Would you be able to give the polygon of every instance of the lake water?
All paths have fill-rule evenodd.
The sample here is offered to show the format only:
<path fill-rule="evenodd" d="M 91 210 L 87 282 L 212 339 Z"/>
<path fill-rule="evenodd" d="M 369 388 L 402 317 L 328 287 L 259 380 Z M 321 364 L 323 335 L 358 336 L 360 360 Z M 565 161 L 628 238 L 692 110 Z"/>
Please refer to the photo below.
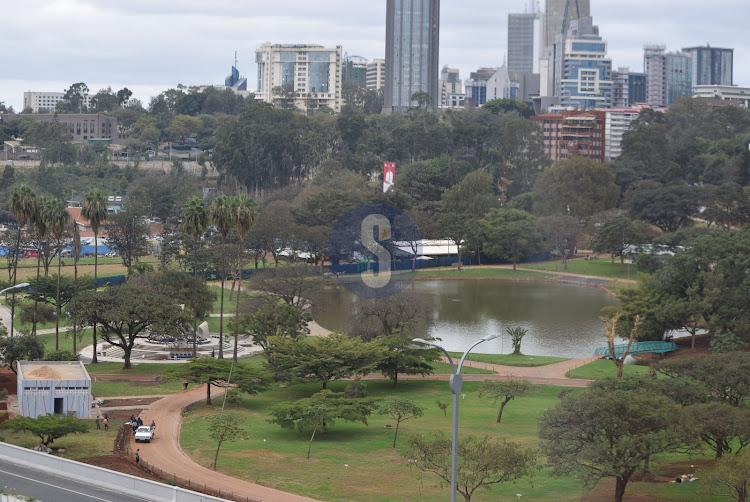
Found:
<path fill-rule="evenodd" d="M 614 297 L 597 288 L 565 284 L 479 280 L 415 281 L 407 289 L 415 294 L 428 306 L 429 321 L 415 336 L 429 335 L 443 340 L 440 344 L 448 350 L 462 352 L 474 342 L 487 335 L 502 332 L 502 337 L 482 344 L 474 351 L 484 353 L 512 353 L 510 338 L 505 332 L 505 328 L 512 325 L 521 326 L 529 330 L 522 342 L 522 352 L 526 354 L 577 358 L 590 356 L 595 348 L 606 344 L 604 327 L 600 318 L 602 308 L 619 304 Z M 355 310 L 359 299 L 341 286 L 332 283 L 323 287 L 314 301 L 313 314 L 320 325 L 332 330 L 348 332 L 350 313 Z"/>

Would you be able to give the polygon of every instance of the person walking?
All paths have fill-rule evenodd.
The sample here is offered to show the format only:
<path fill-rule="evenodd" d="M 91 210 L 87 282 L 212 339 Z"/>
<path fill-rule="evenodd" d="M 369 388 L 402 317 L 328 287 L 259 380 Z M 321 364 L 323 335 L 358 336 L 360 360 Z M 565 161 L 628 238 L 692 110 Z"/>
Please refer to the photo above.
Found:
<path fill-rule="evenodd" d="M 139 449 L 137 449 L 135 453 L 135 461 L 137 466 L 139 465 L 140 461 Z"/>
<path fill-rule="evenodd" d="M 108 431 L 108 420 L 106 416 L 106 414 L 103 420 L 104 428 L 105 431 Z"/>
<path fill-rule="evenodd" d="M 101 429 L 100 420 L 99 414 L 98 416 L 97 414 L 95 423 L 96 425 L 96 429 L 99 430 Z"/>

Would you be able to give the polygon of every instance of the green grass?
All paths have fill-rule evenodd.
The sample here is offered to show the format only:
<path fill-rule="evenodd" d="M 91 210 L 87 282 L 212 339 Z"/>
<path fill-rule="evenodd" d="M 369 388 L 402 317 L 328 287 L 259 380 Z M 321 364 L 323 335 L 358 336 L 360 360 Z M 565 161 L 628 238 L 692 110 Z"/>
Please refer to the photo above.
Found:
<path fill-rule="evenodd" d="M 455 269 L 439 269 L 421 270 L 417 272 L 416 277 L 421 279 L 430 278 L 526 278 L 550 278 L 555 276 L 543 273 L 524 271 L 514 271 L 508 268 L 486 267 L 469 267 L 460 272 Z"/>
<path fill-rule="evenodd" d="M 98 397 L 133 396 L 141 396 L 171 394 L 179 392 L 183 389 L 180 381 L 175 380 L 156 384 L 125 381 L 96 381 L 92 382 L 92 394 Z"/>
<path fill-rule="evenodd" d="M 600 359 L 575 369 L 568 372 L 567 376 L 571 378 L 592 379 L 600 379 L 617 376 L 617 369 L 615 364 L 610 360 L 604 359 Z M 648 366 L 636 365 L 625 365 L 623 368 L 623 376 L 640 375 L 651 375 L 652 370 Z"/>
<path fill-rule="evenodd" d="M 514 355 L 510 354 L 492 354 L 470 353 L 466 359 L 472 361 L 509 366 L 524 367 L 538 367 L 568 360 L 567 358 L 544 356 Z M 456 362 L 462 357 L 463 353 L 449 352 Z"/>
<path fill-rule="evenodd" d="M 111 455 L 115 438 L 117 434 L 117 427 L 110 426 L 108 431 L 94 429 L 94 420 L 87 420 L 91 425 L 90 432 L 82 434 L 71 434 L 55 440 L 50 446 L 56 448 L 64 448 L 64 452 L 54 454 L 58 456 L 69 459 L 78 459 L 91 457 Z M 3 440 L 8 443 L 25 448 L 34 447 L 40 445 L 40 438 L 30 433 L 4 429 L 2 433 Z"/>
<path fill-rule="evenodd" d="M 401 381 L 395 390 L 388 381 L 367 381 L 369 396 L 381 397 L 394 394 L 414 401 L 425 408 L 425 416 L 402 422 L 396 450 L 391 448 L 393 432 L 383 427 L 393 421 L 375 414 L 368 419 L 369 425 L 339 421 L 326 432 L 315 437 L 310 461 L 305 459 L 310 431 L 283 430 L 277 425 L 268 423 L 268 408 L 275 403 L 309 396 L 322 388 L 319 384 L 293 385 L 283 389 L 276 387 L 265 393 L 243 399 L 238 409 L 245 415 L 247 427 L 251 435 L 247 441 L 223 443 L 219 459 L 219 470 L 232 476 L 327 501 L 408 501 L 422 502 L 448 499 L 447 488 L 438 486 L 436 477 L 410 468 L 401 453 L 407 434 L 439 431 L 450 435 L 451 421 L 450 405 L 445 417 L 436 404 L 436 400 L 451 404 L 451 394 L 445 381 Z M 537 393 L 509 402 L 500 425 L 495 422 L 498 405 L 489 399 L 479 399 L 476 392 L 480 382 L 465 382 L 460 403 L 462 436 L 470 435 L 509 438 L 526 446 L 538 445 L 537 419 L 543 410 L 555 406 L 561 388 L 543 385 Z M 476 492 L 472 500 L 478 502 L 517 500 L 516 494 L 522 494 L 522 500 L 580 500 L 584 494 L 580 482 L 572 477 L 554 478 L 546 467 L 538 471 L 533 481 L 523 480 L 513 484 L 501 484 Z M 212 461 L 216 444 L 209 439 L 205 416 L 216 413 L 216 408 L 200 405 L 191 411 L 182 427 L 181 445 L 196 461 L 207 466 Z M 627 493 L 646 493 L 657 489 L 666 500 L 682 500 L 686 491 L 651 483 L 632 483 Z M 333 382 L 328 386 L 337 391 L 343 390 L 346 382 Z M 669 461 L 684 460 L 688 457 L 675 455 Z"/>
<path fill-rule="evenodd" d="M 619 260 L 614 265 L 609 258 L 599 258 L 590 260 L 571 260 L 567 262 L 568 267 L 567 273 L 588 275 L 602 277 L 621 279 L 637 279 L 638 273 L 638 267 L 634 264 L 625 264 L 621 270 Z M 524 268 L 548 271 L 563 272 L 563 265 L 561 261 L 543 262 L 542 263 L 523 265 Z"/>
<path fill-rule="evenodd" d="M 435 374 L 451 374 L 451 369 L 450 364 L 441 362 L 431 362 Z M 464 374 L 496 374 L 495 371 L 478 368 L 463 366 L 461 373 Z"/>

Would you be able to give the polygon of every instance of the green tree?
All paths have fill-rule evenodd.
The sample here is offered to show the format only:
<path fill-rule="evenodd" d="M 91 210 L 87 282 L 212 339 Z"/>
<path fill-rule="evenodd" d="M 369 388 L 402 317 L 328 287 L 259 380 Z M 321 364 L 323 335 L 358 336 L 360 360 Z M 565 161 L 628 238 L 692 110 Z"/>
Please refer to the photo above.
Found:
<path fill-rule="evenodd" d="M 102 326 L 101 337 L 109 343 L 124 350 L 124 369 L 131 369 L 131 353 L 137 339 L 145 337 L 151 332 L 157 332 L 165 336 L 177 337 L 182 335 L 189 324 L 186 313 L 176 304 L 172 298 L 154 293 L 142 287 L 125 285 L 107 288 L 100 292 L 93 290 L 79 293 L 69 306 L 69 310 L 75 310 L 82 323 L 90 325 L 97 324 Z"/>
<path fill-rule="evenodd" d="M 750 410 L 743 407 L 737 407 L 724 403 L 700 403 L 689 406 L 685 410 L 690 418 L 699 428 L 700 437 L 716 455 L 717 459 L 722 458 L 725 453 L 738 453 L 750 444 Z"/>
<path fill-rule="evenodd" d="M 393 381 L 394 389 L 397 385 L 399 374 L 427 376 L 435 371 L 431 363 L 441 360 L 440 355 L 436 349 L 424 349 L 420 347 L 414 347 L 413 336 L 409 330 L 398 330 L 390 334 L 377 338 L 385 347 L 386 351 L 383 359 L 377 364 L 376 369 Z"/>
<path fill-rule="evenodd" d="M 560 215 L 569 215 L 575 217 L 582 222 L 595 213 L 614 208 L 619 199 L 619 190 L 614 181 L 614 174 L 610 168 L 586 157 L 575 157 L 556 162 L 548 169 L 540 174 L 533 188 L 534 213 L 539 216 Z"/>
<path fill-rule="evenodd" d="M 743 352 L 724 353 L 707 355 L 697 355 L 684 358 L 664 360 L 656 365 L 657 370 L 671 377 L 678 377 L 686 380 L 696 386 L 702 386 L 706 390 L 706 395 L 711 396 L 712 400 L 729 404 L 736 407 L 743 406 L 750 397 L 750 354 Z"/>
<path fill-rule="evenodd" d="M 513 347 L 513 355 L 521 355 L 521 343 L 523 338 L 527 333 L 529 331 L 521 326 L 511 326 L 506 328 L 506 331 L 511 338 L 512 343 Z"/>
<path fill-rule="evenodd" d="M 383 401 L 378 409 L 378 413 L 391 418 L 396 421 L 396 426 L 394 431 L 393 448 L 395 448 L 400 425 L 402 421 L 414 418 L 420 418 L 424 413 L 425 409 L 412 401 L 395 396 L 388 396 Z"/>
<path fill-rule="evenodd" d="M 616 216 L 606 222 L 597 229 L 594 241 L 593 240 L 592 250 L 597 253 L 611 253 L 613 263 L 616 256 L 620 256 L 620 271 L 624 266 L 624 256 L 625 252 L 630 246 L 642 244 L 647 237 L 645 229 L 636 222 L 625 216 Z"/>
<path fill-rule="evenodd" d="M 148 251 L 148 246 L 147 237 L 149 233 L 149 227 L 144 218 L 144 216 L 137 211 L 131 210 L 125 210 L 112 215 L 105 226 L 107 234 L 107 243 L 120 257 L 125 267 L 130 269 L 134 263 L 138 263 L 140 257 L 146 255 Z"/>
<path fill-rule="evenodd" d="M 536 220 L 533 215 L 517 209 L 495 209 L 490 210 L 484 218 L 478 221 L 479 234 L 483 242 L 484 251 L 489 257 L 503 260 L 512 263 L 515 271 L 518 262 L 539 252 L 540 250 L 541 239 L 536 230 Z"/>
<path fill-rule="evenodd" d="M 735 226 L 741 226 L 750 221 L 750 199 L 744 190 L 742 186 L 737 183 L 729 182 L 721 185 L 712 190 L 708 199 L 705 210 L 703 212 L 702 217 L 710 224 L 715 223 L 725 229 L 729 229 Z"/>
<path fill-rule="evenodd" d="M 700 188 L 681 185 L 671 185 L 638 192 L 629 200 L 629 209 L 632 217 L 643 220 L 656 226 L 664 232 L 675 232 L 681 227 L 691 225 L 693 217 L 698 215 L 704 198 Z"/>
<path fill-rule="evenodd" d="M 94 233 L 95 253 L 94 279 L 95 287 L 98 287 L 98 237 L 100 228 L 103 222 L 107 220 L 108 215 L 106 201 L 103 194 L 97 189 L 93 188 L 88 192 L 83 201 L 81 216 L 89 221 L 91 228 Z M 93 353 L 92 364 L 98 363 L 97 352 L 97 325 L 95 321 L 93 324 Z"/>
<path fill-rule="evenodd" d="M 193 277 L 189 274 L 180 270 L 166 269 L 162 271 L 138 274 L 128 279 L 128 284 L 144 287 L 152 292 L 171 298 L 175 304 L 183 304 L 194 310 L 197 317 L 203 319 L 211 312 L 216 296 L 215 292 L 211 291 L 205 281 L 200 281 L 196 284 Z"/>
<path fill-rule="evenodd" d="M 464 498 L 465 502 L 470 502 L 474 493 L 478 488 L 500 483 L 508 483 L 523 478 L 532 477 L 537 467 L 537 452 L 530 448 L 526 449 L 517 443 L 505 440 L 496 440 L 489 437 L 480 438 L 470 436 L 459 440 L 458 447 L 457 490 Z M 412 434 L 407 437 L 407 449 L 402 455 L 411 460 L 416 460 L 416 465 L 424 472 L 436 474 L 444 484 L 451 485 L 451 438 L 441 434 L 429 435 L 420 435 Z"/>
<path fill-rule="evenodd" d="M 55 301 L 56 310 L 55 335 L 55 350 L 59 352 L 59 322 L 62 311 L 63 305 L 61 297 L 61 264 L 62 249 L 67 232 L 71 219 L 63 203 L 58 199 L 54 199 L 49 209 L 49 215 L 50 233 L 55 242 L 55 252 L 58 258 L 57 267 Z M 40 292 L 37 288 L 37 294 Z"/>
<path fill-rule="evenodd" d="M 349 397 L 344 394 L 324 390 L 309 397 L 292 402 L 281 402 L 274 405 L 268 411 L 273 418 L 267 422 L 277 424 L 285 429 L 302 431 L 306 429 L 313 428 L 307 451 L 307 458 L 309 460 L 313 441 L 318 430 L 324 430 L 334 425 L 337 418 L 352 422 L 361 422 L 367 426 L 367 419 L 376 408 L 378 398 L 356 397 Z"/>
<path fill-rule="evenodd" d="M 270 337 L 265 353 L 268 367 L 276 380 L 297 382 L 312 381 L 321 382 L 325 390 L 329 381 L 350 377 L 357 374 L 362 375 L 372 371 L 383 358 L 385 350 L 382 344 L 377 342 L 367 342 L 338 333 L 334 333 L 326 337 L 314 337 L 296 338 Z"/>
<path fill-rule="evenodd" d="M 244 270 L 244 266 L 247 260 L 245 258 L 245 238 L 254 225 L 257 212 L 255 201 L 243 194 L 236 196 L 234 203 L 235 217 L 235 228 L 240 238 L 240 244 L 238 248 L 238 269 L 239 267 L 235 318 L 239 317 L 242 292 L 242 282 Z M 238 338 L 238 334 L 235 332 L 234 339 L 233 361 L 237 362 Z"/>
<path fill-rule="evenodd" d="M 38 436 L 42 444 L 47 446 L 56 439 L 63 437 L 69 434 L 82 434 L 90 431 L 91 424 L 76 418 L 64 415 L 59 415 L 50 414 L 34 418 L 18 416 L 3 423 L 1 427 L 21 431 L 25 431 Z"/>
<path fill-rule="evenodd" d="M 517 397 L 522 397 L 528 394 L 536 392 L 537 387 L 526 380 L 518 380 L 512 379 L 500 381 L 485 380 L 479 390 L 479 398 L 486 396 L 493 398 L 495 403 L 500 402 L 500 406 L 496 422 L 500 423 L 505 406 Z"/>
<path fill-rule="evenodd" d="M 34 228 L 37 242 L 37 266 L 35 287 L 38 287 L 40 272 L 41 261 L 43 252 L 47 245 L 47 236 L 50 224 L 50 201 L 52 200 L 43 195 L 36 198 L 36 206 L 32 215 L 31 221 Z M 32 334 L 36 334 L 37 328 L 37 319 L 38 295 L 34 294 L 34 304 L 32 328 Z"/>
<path fill-rule="evenodd" d="M 305 336 L 310 333 L 307 316 L 299 309 L 277 300 L 264 302 L 254 313 L 244 315 L 230 322 L 230 330 L 235 333 L 247 333 L 253 338 L 252 342 L 267 350 L 269 337 L 275 336 L 297 338 Z"/>
<path fill-rule="evenodd" d="M 43 358 L 44 354 L 44 346 L 40 339 L 35 335 L 31 334 L 22 334 L 14 337 L 0 336 L 0 360 L 10 368 L 15 373 L 17 373 L 17 362 L 25 360 L 38 360 Z"/>
<path fill-rule="evenodd" d="M 236 214 L 232 200 L 225 195 L 220 195 L 214 199 L 209 210 L 211 222 L 215 225 L 221 237 L 221 243 L 222 255 L 227 251 L 226 242 L 228 234 L 235 224 Z M 219 345 L 219 358 L 223 359 L 223 329 L 224 301 L 226 270 L 226 256 L 222 256 L 220 271 L 221 278 L 220 295 L 220 322 Z"/>
<path fill-rule="evenodd" d="M 206 384 L 206 404 L 211 405 L 211 387 L 227 388 L 231 385 L 243 392 L 253 395 L 266 390 L 269 385 L 268 376 L 265 372 L 247 365 L 238 364 L 232 369 L 233 363 L 229 360 L 210 358 L 202 358 L 200 359 L 191 359 L 188 363 L 175 366 L 169 369 L 166 375 L 170 378 L 181 379 L 190 382 L 194 382 L 198 384 Z M 229 379 L 232 370 L 231 381 Z"/>
<path fill-rule="evenodd" d="M 87 107 L 85 105 L 85 101 L 90 91 L 87 85 L 82 82 L 71 84 L 71 86 L 65 91 L 62 101 L 58 102 L 56 106 L 56 111 L 64 113 L 83 113 L 88 111 Z"/>
<path fill-rule="evenodd" d="M 568 255 L 572 255 L 577 246 L 577 242 L 581 234 L 581 229 L 579 223 L 575 218 L 565 215 L 553 215 L 540 218 L 537 221 L 537 228 L 546 243 L 562 260 L 564 271 L 567 272 Z"/>
<path fill-rule="evenodd" d="M 563 398 L 554 409 L 543 411 L 540 421 L 540 437 L 543 441 L 542 452 L 546 455 L 555 475 L 575 475 L 587 486 L 592 486 L 602 479 L 615 477 L 614 498 L 616 502 L 622 501 L 628 483 L 633 475 L 644 470 L 652 456 L 664 453 L 673 453 L 684 449 L 691 444 L 696 435 L 695 427 L 681 411 L 681 407 L 665 397 L 638 391 L 591 389 L 579 394 L 570 394 Z"/>
<path fill-rule="evenodd" d="M 489 99 L 482 107 L 482 111 L 487 111 L 494 114 L 515 112 L 523 118 L 528 119 L 534 114 L 534 108 L 529 104 L 513 98 L 499 98 L 497 99 Z"/>
<path fill-rule="evenodd" d="M 245 418 L 242 413 L 235 411 L 226 411 L 218 415 L 214 415 L 207 417 L 209 434 L 209 437 L 218 443 L 213 463 L 213 469 L 217 470 L 218 455 L 223 442 L 230 441 L 244 440 L 249 438 L 249 432 L 245 425 Z"/>
<path fill-rule="evenodd" d="M 708 486 L 708 494 L 726 497 L 730 497 L 738 502 L 746 502 L 750 501 L 750 450 L 746 450 L 736 455 L 728 456 L 722 458 L 717 461 L 714 468 L 703 476 L 704 484 Z"/>
<path fill-rule="evenodd" d="M 18 226 L 17 233 L 16 245 L 14 249 L 12 284 L 17 284 L 17 276 L 18 260 L 20 253 L 22 231 L 26 225 L 30 222 L 36 206 L 36 196 L 27 185 L 24 184 L 13 190 L 9 203 L 10 211 L 14 213 L 16 221 Z M 11 319 L 13 319 L 15 314 L 15 303 L 16 290 L 13 290 L 11 301 Z M 10 332 L 10 336 L 13 337 L 14 329 L 13 324 L 11 321 Z"/>
<path fill-rule="evenodd" d="M 182 211 L 181 218 L 181 227 L 183 231 L 191 236 L 193 240 L 193 279 L 195 283 L 195 291 L 198 291 L 199 278 L 198 275 L 198 248 L 201 238 L 207 229 L 209 218 L 209 212 L 202 199 L 193 196 L 185 205 Z M 198 317 L 197 296 L 191 303 L 193 307 L 194 316 L 193 325 L 193 357 L 197 357 L 197 321 Z"/>

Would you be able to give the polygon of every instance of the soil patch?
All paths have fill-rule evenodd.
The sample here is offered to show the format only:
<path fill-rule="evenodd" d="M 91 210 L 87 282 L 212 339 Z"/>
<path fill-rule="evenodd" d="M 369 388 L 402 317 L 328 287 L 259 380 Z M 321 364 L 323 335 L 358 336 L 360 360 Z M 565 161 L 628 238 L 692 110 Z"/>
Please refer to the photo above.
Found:
<path fill-rule="evenodd" d="M 108 456 L 92 457 L 80 459 L 77 461 L 91 465 L 134 476 L 159 482 L 166 483 L 167 480 L 159 477 L 135 465 L 131 462 L 118 456 L 112 455 Z"/>

